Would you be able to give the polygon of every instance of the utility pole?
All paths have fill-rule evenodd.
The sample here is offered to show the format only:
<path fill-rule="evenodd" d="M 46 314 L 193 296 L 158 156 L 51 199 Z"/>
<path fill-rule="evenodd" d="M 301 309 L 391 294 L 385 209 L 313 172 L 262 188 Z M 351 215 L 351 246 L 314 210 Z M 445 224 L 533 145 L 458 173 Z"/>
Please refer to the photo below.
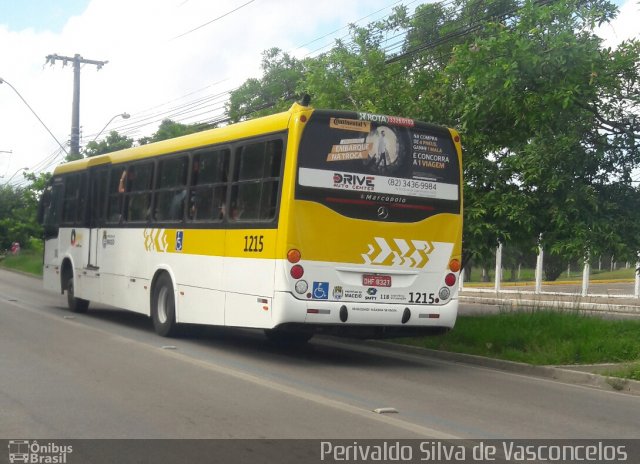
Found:
<path fill-rule="evenodd" d="M 70 150 L 69 157 L 76 160 L 79 156 L 79 145 L 80 139 L 79 135 L 80 129 L 80 119 L 79 115 L 80 109 L 80 68 L 81 64 L 89 64 L 97 66 L 98 71 L 109 61 L 100 61 L 84 59 L 79 54 L 75 54 L 74 57 L 61 56 L 56 54 L 46 56 L 46 63 L 53 65 L 59 60 L 63 62 L 63 66 L 67 65 L 70 61 L 73 65 L 74 77 L 74 85 L 72 109 L 72 122 L 71 127 Z"/>

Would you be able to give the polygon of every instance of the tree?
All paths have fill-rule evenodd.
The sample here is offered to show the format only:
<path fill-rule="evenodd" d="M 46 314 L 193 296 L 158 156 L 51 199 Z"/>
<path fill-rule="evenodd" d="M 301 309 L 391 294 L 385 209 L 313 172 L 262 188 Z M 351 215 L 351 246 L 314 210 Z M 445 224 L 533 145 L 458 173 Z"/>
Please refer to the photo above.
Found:
<path fill-rule="evenodd" d="M 193 124 L 189 125 L 176 122 L 169 119 L 164 119 L 159 126 L 158 130 L 150 137 L 143 137 L 137 141 L 141 145 L 160 141 L 177 137 L 194 133 L 211 128 L 209 125 L 197 124 Z"/>
<path fill-rule="evenodd" d="M 263 52 L 263 58 L 261 64 L 263 74 L 262 79 L 250 78 L 237 89 L 231 93 L 226 109 L 230 122 L 237 122 L 250 117 L 256 117 L 287 109 L 291 102 L 299 97 L 299 87 L 304 78 L 304 66 L 302 62 L 277 48 L 272 48 Z"/>
<path fill-rule="evenodd" d="M 616 185 L 623 187 L 629 196 L 640 194 L 630 186 L 630 168 L 638 162 L 636 142 L 638 127 L 633 112 L 638 104 L 637 91 L 634 98 L 630 89 L 638 89 L 638 43 L 626 44 L 616 51 L 603 48 L 593 29 L 614 16 L 616 8 L 607 1 L 554 3 L 543 6 L 527 1 L 505 22 L 487 23 L 486 32 L 457 47 L 446 69 L 450 84 L 456 87 L 455 102 L 463 132 L 467 133 L 467 180 L 471 212 L 480 204 L 483 211 L 468 222 L 472 232 L 480 224 L 488 223 L 497 226 L 494 232 L 497 237 L 526 239 L 540 234 L 549 253 L 568 259 L 598 253 L 612 244 L 632 253 L 640 228 L 630 235 L 620 234 L 619 223 L 637 224 L 637 214 L 607 194 Z M 619 214 L 612 219 L 612 210 Z M 604 209 L 603 199 L 609 199 Z"/>
<path fill-rule="evenodd" d="M 386 20 L 361 28 L 351 27 L 351 41 L 337 41 L 333 49 L 323 55 L 298 62 L 272 50 L 263 56 L 263 78 L 250 80 L 231 96 L 235 119 L 286 94 L 276 84 L 286 76 L 289 89 L 295 81 L 297 93 L 310 92 L 314 106 L 401 115 L 460 128 L 463 137 L 465 181 L 465 246 L 481 264 L 491 259 L 498 241 L 520 248 L 524 252 L 535 249 L 541 236 L 548 262 L 578 260 L 615 248 L 616 255 L 632 256 L 640 247 L 640 189 L 632 183 L 631 172 L 640 162 L 637 139 L 640 134 L 640 43 L 636 40 L 624 43 L 614 50 L 603 47 L 602 41 L 595 33 L 596 27 L 616 17 L 616 6 L 607 0 L 552 2 L 541 0 L 458 0 L 452 3 L 426 4 L 417 8 L 413 17 L 401 6 Z M 386 46 L 385 37 L 403 37 L 397 46 Z M 281 103 L 259 113 L 283 109 Z"/>
<path fill-rule="evenodd" d="M 18 242 L 24 247 L 28 246 L 31 237 L 41 237 L 41 229 L 36 221 L 37 201 L 32 191 L 28 188 L 21 188 L 6 184 L 0 187 L 0 249 L 5 250 L 9 248 L 13 242 Z"/>
<path fill-rule="evenodd" d="M 87 157 L 91 157 L 116 151 L 132 147 L 134 142 L 131 138 L 121 135 L 116 131 L 111 131 L 107 137 L 99 142 L 92 141 L 88 143 L 84 151 L 84 155 Z"/>

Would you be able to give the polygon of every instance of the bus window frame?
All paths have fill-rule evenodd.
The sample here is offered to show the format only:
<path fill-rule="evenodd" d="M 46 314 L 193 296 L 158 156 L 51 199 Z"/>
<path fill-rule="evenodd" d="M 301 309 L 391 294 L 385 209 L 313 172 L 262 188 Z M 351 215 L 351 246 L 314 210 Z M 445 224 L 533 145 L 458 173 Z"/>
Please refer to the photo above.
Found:
<path fill-rule="evenodd" d="M 154 165 L 152 173 L 151 192 L 151 198 L 149 204 L 150 213 L 148 221 L 155 224 L 177 224 L 185 222 L 189 185 L 191 174 L 190 170 L 191 168 L 192 152 L 184 151 L 168 154 L 153 159 Z M 161 164 L 178 160 L 181 158 L 186 159 L 186 178 L 181 186 L 175 185 L 167 187 L 166 186 L 160 187 L 161 175 Z M 172 197 L 181 193 L 180 191 L 186 192 L 183 198 L 182 210 L 179 218 L 174 219 L 170 218 L 160 220 L 156 219 L 158 213 L 157 200 L 160 195 L 170 192 Z"/>
<path fill-rule="evenodd" d="M 238 154 L 244 152 L 247 146 L 279 140 L 282 144 L 280 158 L 280 167 L 277 179 L 277 187 L 275 209 L 274 217 L 267 219 L 241 219 L 233 220 L 228 213 L 223 220 L 229 229 L 244 229 L 277 228 L 279 222 L 280 210 L 282 202 L 282 194 L 284 179 L 284 170 L 286 162 L 289 132 L 286 131 L 264 134 L 258 137 L 245 139 L 238 141 L 232 145 L 232 150 L 230 162 L 230 168 L 228 184 L 227 199 L 225 207 L 225 211 L 231 212 L 234 193 L 234 189 L 241 184 L 246 184 L 257 182 L 257 179 L 236 179 L 237 160 Z M 263 187 L 267 178 L 272 183 L 274 178 L 270 177 L 269 178 L 261 177 L 260 182 Z M 261 192 L 260 197 L 261 199 L 263 190 L 261 186 Z M 264 163 L 262 167 L 264 175 Z"/>
<path fill-rule="evenodd" d="M 272 132 L 253 137 L 249 137 L 198 147 L 191 150 L 185 150 L 109 165 L 103 218 L 100 222 L 100 227 L 121 228 L 138 228 L 142 225 L 157 227 L 178 227 L 193 229 L 277 229 L 279 222 L 280 210 L 282 202 L 282 195 L 289 140 L 289 129 L 281 131 Z M 273 218 L 261 220 L 254 219 L 231 221 L 228 214 L 221 219 L 192 220 L 189 216 L 189 197 L 185 203 L 185 211 L 181 220 L 154 220 L 154 213 L 156 208 L 157 194 L 160 190 L 157 187 L 160 162 L 173 157 L 188 156 L 187 198 L 192 186 L 194 156 L 199 154 L 215 151 L 229 150 L 229 155 L 225 182 L 214 184 L 218 186 L 224 186 L 226 190 L 224 205 L 225 212 L 230 211 L 231 201 L 231 190 L 236 183 L 232 180 L 237 150 L 246 146 L 270 141 L 280 141 L 281 147 L 279 172 L 277 178 L 263 178 L 259 181 L 264 184 L 264 180 L 269 179 L 266 183 L 277 182 L 275 213 Z M 153 166 L 151 188 L 145 191 L 151 195 L 149 207 L 149 213 L 145 219 L 139 220 L 128 220 L 124 215 L 124 200 L 132 193 L 127 187 L 124 193 L 114 192 L 109 188 L 115 186 L 117 191 L 117 185 L 124 169 L 128 172 L 131 166 L 137 167 L 151 162 Z M 110 218 L 114 213 L 111 209 L 112 198 L 118 198 L 118 219 Z"/>
<path fill-rule="evenodd" d="M 192 198 L 197 190 L 203 190 L 206 188 L 216 189 L 222 187 L 225 192 L 224 199 L 221 205 L 224 211 L 228 211 L 227 206 L 229 186 L 230 172 L 232 164 L 231 162 L 233 151 L 233 143 L 222 144 L 199 148 L 193 151 L 190 155 L 190 164 L 189 177 L 187 186 L 188 192 L 188 201 L 187 222 L 193 226 L 213 226 L 210 228 L 220 228 L 225 219 L 224 215 L 217 218 L 197 219 L 190 217 L 190 211 Z M 219 181 L 203 183 L 198 185 L 193 183 L 193 167 L 196 156 L 201 156 L 210 153 L 219 152 L 224 153 L 225 150 L 228 151 L 226 162 L 226 169 L 223 173 L 223 181 Z"/>

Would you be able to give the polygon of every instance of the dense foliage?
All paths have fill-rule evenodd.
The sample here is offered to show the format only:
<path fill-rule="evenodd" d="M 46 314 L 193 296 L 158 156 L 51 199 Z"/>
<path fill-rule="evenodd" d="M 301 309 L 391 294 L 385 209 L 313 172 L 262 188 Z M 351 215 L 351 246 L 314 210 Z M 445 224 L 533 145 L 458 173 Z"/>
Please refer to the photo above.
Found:
<path fill-rule="evenodd" d="M 40 237 L 42 231 L 36 220 L 39 196 L 45 186 L 50 174 L 43 174 L 36 176 L 32 174 L 23 174 L 29 182 L 28 187 L 18 188 L 6 184 L 0 187 L 0 254 L 10 249 L 13 242 L 19 242 L 22 248 L 29 247 L 33 237 Z"/>
<path fill-rule="evenodd" d="M 640 41 L 627 41 L 614 49 L 605 48 L 595 29 L 615 17 L 617 7 L 607 0 L 554 2 L 526 0 L 461 0 L 452 3 L 423 4 L 411 16 L 403 6 L 385 21 L 351 30 L 351 42 L 337 41 L 331 52 L 299 61 L 273 48 L 264 54 L 262 79 L 247 81 L 230 99 L 229 113 L 240 119 L 286 108 L 294 81 L 297 94 L 311 93 L 315 106 L 402 115 L 459 128 L 463 134 L 465 183 L 465 248 L 479 261 L 489 261 L 498 241 L 529 251 L 541 242 L 547 251 L 548 277 L 557 277 L 560 260 L 580 259 L 606 252 L 634 262 L 640 246 L 640 193 L 631 173 L 639 164 L 638 137 L 640 133 Z M 272 91 L 285 83 L 288 90 L 282 94 Z"/>

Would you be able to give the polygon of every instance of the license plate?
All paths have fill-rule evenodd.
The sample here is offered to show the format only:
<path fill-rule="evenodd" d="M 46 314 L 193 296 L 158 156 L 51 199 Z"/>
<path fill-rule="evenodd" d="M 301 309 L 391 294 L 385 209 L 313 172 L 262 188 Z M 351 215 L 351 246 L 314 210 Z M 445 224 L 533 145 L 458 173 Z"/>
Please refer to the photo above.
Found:
<path fill-rule="evenodd" d="M 391 276 L 385 275 L 363 275 L 363 285 L 371 287 L 391 287 Z"/>

